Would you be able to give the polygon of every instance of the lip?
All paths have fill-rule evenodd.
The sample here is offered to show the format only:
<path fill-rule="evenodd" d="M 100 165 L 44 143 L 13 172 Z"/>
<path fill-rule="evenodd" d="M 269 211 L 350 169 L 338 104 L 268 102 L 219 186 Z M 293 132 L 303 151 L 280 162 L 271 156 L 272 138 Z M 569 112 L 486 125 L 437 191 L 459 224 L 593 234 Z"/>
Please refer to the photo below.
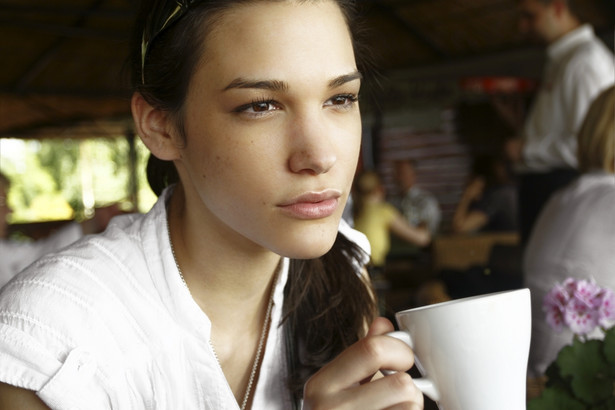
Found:
<path fill-rule="evenodd" d="M 278 206 L 286 215 L 299 219 L 321 219 L 331 216 L 336 210 L 339 204 L 341 193 L 336 190 L 326 190 L 318 192 L 309 192 L 298 196 L 288 201 L 279 204 Z"/>

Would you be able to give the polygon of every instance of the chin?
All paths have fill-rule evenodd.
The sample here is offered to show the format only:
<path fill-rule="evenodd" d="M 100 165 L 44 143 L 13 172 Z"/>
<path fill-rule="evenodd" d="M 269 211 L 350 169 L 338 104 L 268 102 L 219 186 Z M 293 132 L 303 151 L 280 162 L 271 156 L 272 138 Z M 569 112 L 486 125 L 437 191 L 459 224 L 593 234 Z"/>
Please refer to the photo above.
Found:
<path fill-rule="evenodd" d="M 322 249 L 300 249 L 295 252 L 288 252 L 285 256 L 291 259 L 302 259 L 306 260 L 311 259 L 315 259 L 320 257 L 327 253 L 332 247 L 333 243 L 330 244 L 332 245 Z"/>
<path fill-rule="evenodd" d="M 289 237 L 287 236 L 285 241 L 283 241 L 275 252 L 282 256 L 294 259 L 312 259 L 317 258 L 327 253 L 332 247 L 336 239 L 338 230 L 336 224 L 335 229 L 329 228 L 321 229 L 316 232 L 308 232 L 298 233 Z"/>

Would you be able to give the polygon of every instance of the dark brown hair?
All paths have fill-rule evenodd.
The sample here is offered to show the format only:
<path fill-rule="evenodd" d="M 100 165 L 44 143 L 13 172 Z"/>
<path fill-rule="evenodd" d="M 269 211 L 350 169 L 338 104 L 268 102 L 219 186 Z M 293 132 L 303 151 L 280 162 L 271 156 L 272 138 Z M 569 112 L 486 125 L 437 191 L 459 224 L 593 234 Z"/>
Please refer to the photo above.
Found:
<path fill-rule="evenodd" d="M 375 302 L 371 289 L 365 278 L 357 273 L 357 266 L 364 256 L 357 245 L 339 233 L 331 250 L 316 260 L 291 260 L 288 282 L 285 289 L 284 322 L 289 330 L 288 339 L 290 376 L 288 382 L 294 397 L 300 397 L 306 379 L 364 334 L 366 327 L 376 314 Z M 257 1 L 285 1 L 281 0 L 212 0 L 194 1 L 184 16 L 155 37 L 149 47 L 147 56 L 142 64 L 141 44 L 144 27 L 153 16 L 159 16 L 166 9 L 173 8 L 175 0 L 143 1 L 136 25 L 131 56 L 133 89 L 141 94 L 154 107 L 167 111 L 173 118 L 179 132 L 184 136 L 183 107 L 188 85 L 199 59 L 202 44 L 212 26 L 224 11 L 239 4 Z M 151 156 L 148 163 L 147 176 L 154 192 L 159 195 L 166 186 L 180 181 L 173 164 Z M 338 4 L 344 15 L 352 35 L 355 56 L 364 55 L 356 36 L 359 32 L 355 24 L 353 4 L 348 0 L 331 0 Z M 357 59 L 358 68 L 365 77 L 371 66 L 363 59 Z M 302 2 L 327 0 L 292 0 Z"/>

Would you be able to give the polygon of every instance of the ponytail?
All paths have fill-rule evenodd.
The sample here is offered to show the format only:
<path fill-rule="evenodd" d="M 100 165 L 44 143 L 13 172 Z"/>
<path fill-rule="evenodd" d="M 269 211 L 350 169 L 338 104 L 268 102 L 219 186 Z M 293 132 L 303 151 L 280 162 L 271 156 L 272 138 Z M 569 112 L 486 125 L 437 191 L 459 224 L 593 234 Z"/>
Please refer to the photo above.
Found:
<path fill-rule="evenodd" d="M 354 243 L 339 232 L 331 250 L 320 258 L 308 260 L 291 260 L 287 284 L 285 289 L 284 318 L 288 335 L 287 345 L 289 362 L 289 389 L 295 398 L 301 398 L 303 394 L 303 386 L 309 377 L 364 335 L 367 325 L 375 318 L 377 310 L 371 287 L 366 277 L 357 272 L 357 263 L 363 259 L 363 251 Z"/>

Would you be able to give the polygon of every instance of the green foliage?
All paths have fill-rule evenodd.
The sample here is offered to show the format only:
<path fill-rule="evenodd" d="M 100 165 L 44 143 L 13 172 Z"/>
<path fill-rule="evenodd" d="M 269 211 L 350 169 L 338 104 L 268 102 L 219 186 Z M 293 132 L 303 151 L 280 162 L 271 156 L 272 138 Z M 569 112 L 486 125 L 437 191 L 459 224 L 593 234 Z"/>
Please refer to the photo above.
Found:
<path fill-rule="evenodd" d="M 85 199 L 92 198 L 95 206 L 103 206 L 113 203 L 120 203 L 125 210 L 136 208 L 141 211 L 147 211 L 156 199 L 148 186 L 145 175 L 145 167 L 148 151 L 137 138 L 137 174 L 138 204 L 133 204 L 129 189 L 132 170 L 129 165 L 128 157 L 129 145 L 125 138 L 98 138 L 96 139 L 74 139 L 20 140 L 0 139 L 0 164 L 2 172 L 8 176 L 11 181 L 8 202 L 13 211 L 10 222 L 17 223 L 59 219 L 73 219 L 81 220 L 85 218 Z"/>
<path fill-rule="evenodd" d="M 612 370 L 615 365 L 615 326 L 606 331 L 604 342 L 604 347 L 603 349 L 605 357 L 610 365 Z"/>
<path fill-rule="evenodd" d="M 548 368 L 546 373 L 548 380 L 546 387 L 541 396 L 528 402 L 528 410 L 561 410 L 570 409 L 615 410 L 615 326 L 606 332 L 604 340 L 590 340 L 582 341 L 576 337 L 571 345 L 566 346 L 561 349 L 554 363 Z"/>
<path fill-rule="evenodd" d="M 556 388 L 547 388 L 540 397 L 530 401 L 527 406 L 527 410 L 546 410 L 551 409 L 556 410 L 585 410 L 586 408 L 583 403 L 573 398 L 568 391 L 560 388 Z"/>
<path fill-rule="evenodd" d="M 560 369 L 561 376 L 567 380 L 570 380 L 570 386 L 575 396 L 581 399 L 584 403 L 597 404 L 605 400 L 613 395 L 613 381 L 609 374 L 609 367 L 602 352 L 603 342 L 598 340 L 590 340 L 585 342 L 575 339 L 572 345 L 564 347 L 560 352 L 557 359 L 557 363 Z"/>

